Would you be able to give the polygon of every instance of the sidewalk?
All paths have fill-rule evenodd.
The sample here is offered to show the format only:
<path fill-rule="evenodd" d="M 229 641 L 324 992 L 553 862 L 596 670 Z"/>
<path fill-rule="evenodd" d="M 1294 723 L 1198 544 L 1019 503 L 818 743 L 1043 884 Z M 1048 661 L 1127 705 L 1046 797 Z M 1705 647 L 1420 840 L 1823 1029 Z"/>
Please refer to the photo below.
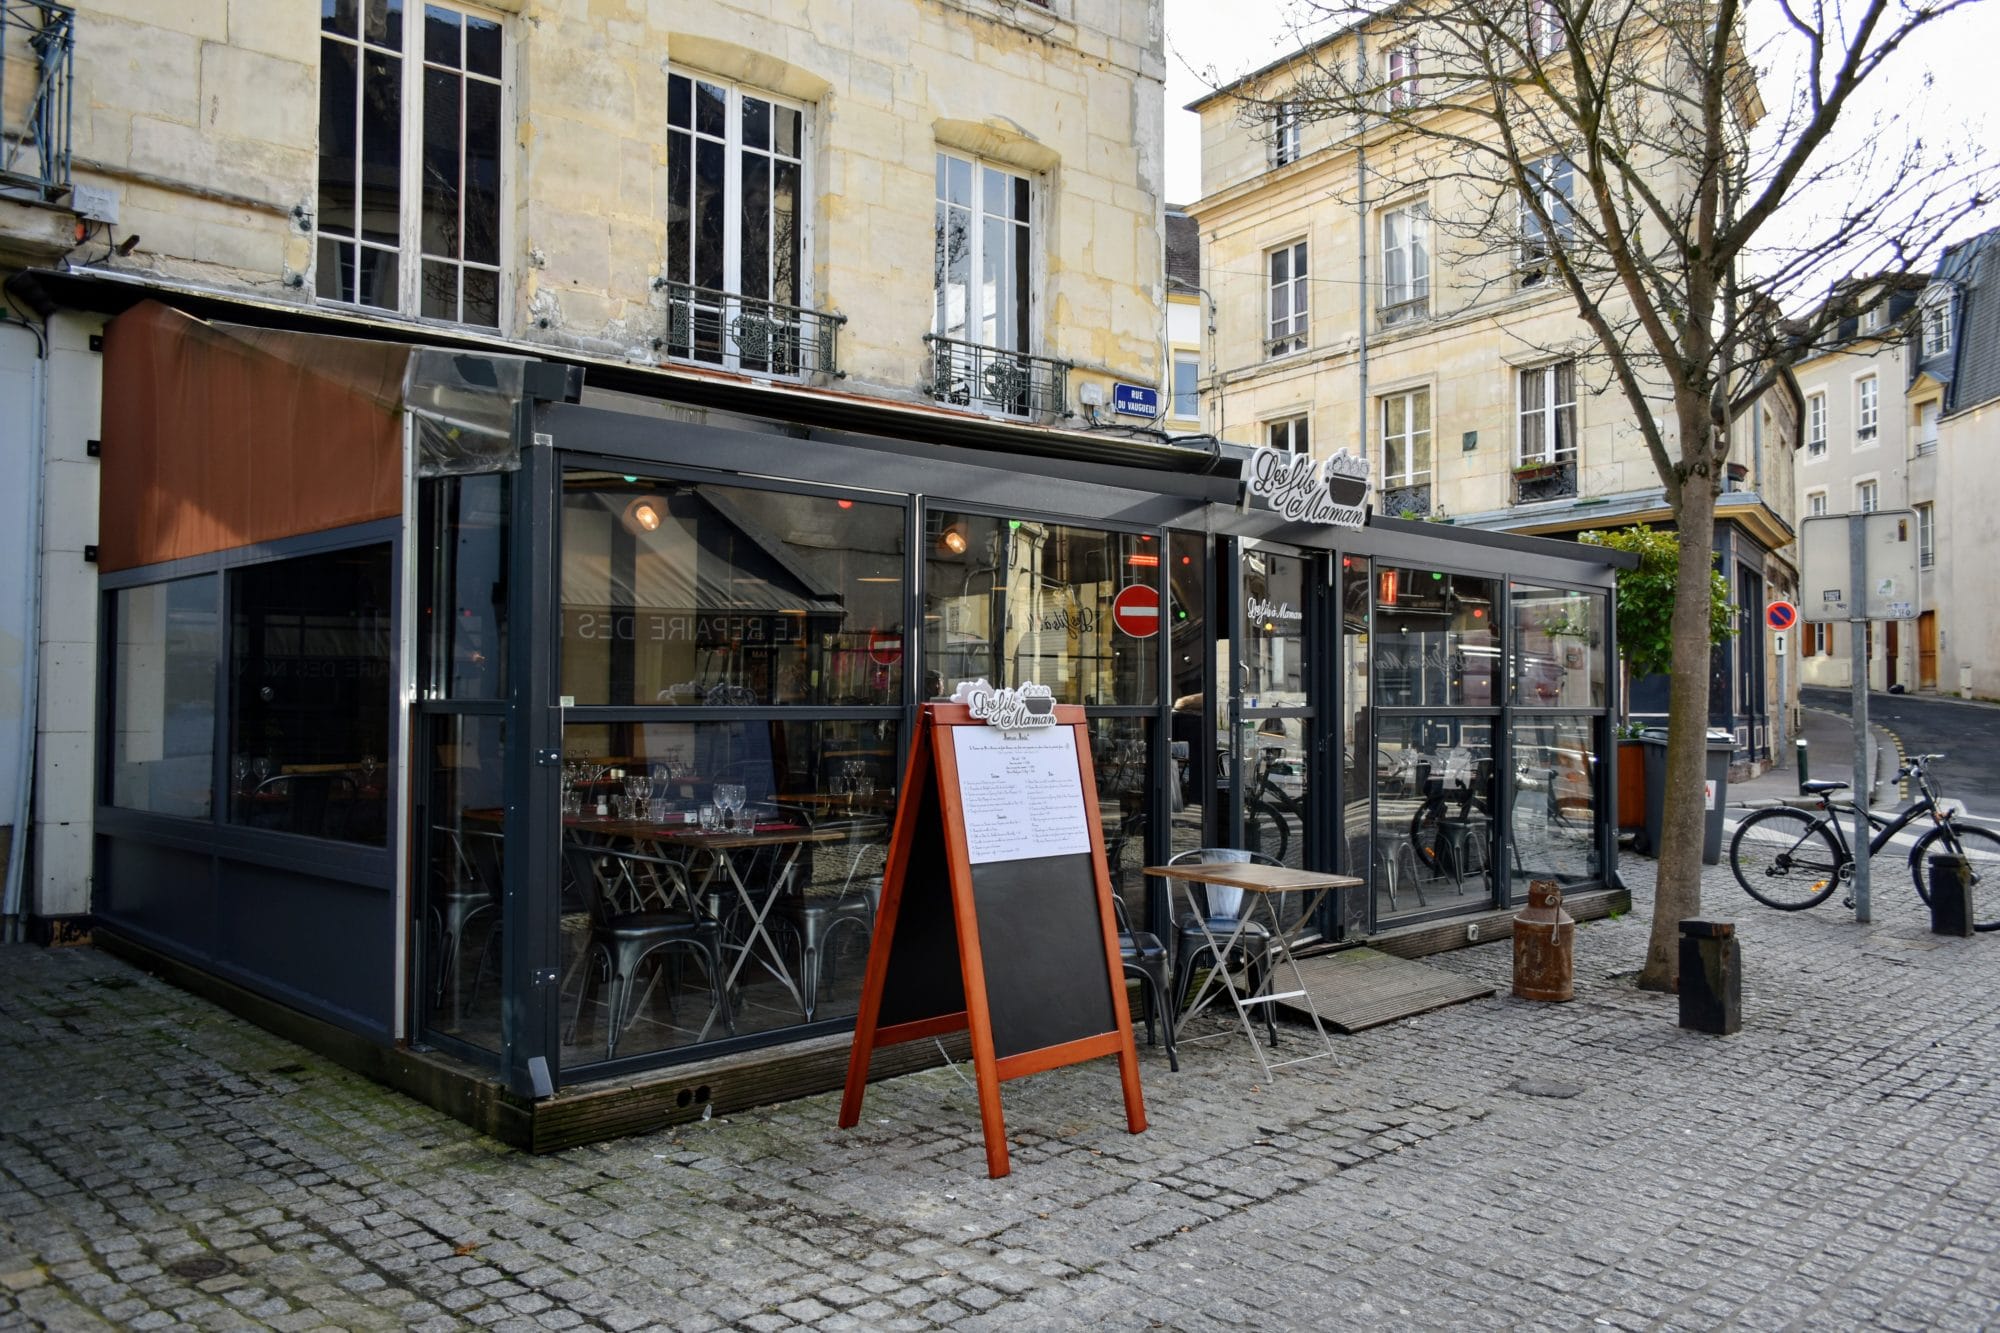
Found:
<path fill-rule="evenodd" d="M 1853 723 L 1847 716 L 1809 707 L 1801 709 L 1802 734 L 1808 743 L 1809 776 L 1814 779 L 1853 782 Z M 1756 778 L 1730 784 L 1727 799 L 1730 807 L 1757 807 L 1799 800 L 1796 744 L 1787 742 L 1770 770 Z M 1870 765 L 1876 784 L 1870 799 L 1871 806 L 1896 802 L 1894 777 L 1901 755 L 1894 735 L 1881 726 L 1870 724 Z"/>
<path fill-rule="evenodd" d="M 987 1180 L 976 1098 L 957 1070 L 941 1069 L 872 1086 L 857 1129 L 838 1131 L 832 1095 L 540 1158 L 525 1157 L 92 950 L 0 949 L 0 1325 L 63 1329 L 780 1330 L 1309 1329 L 1576 1327 L 1981 1327 L 2000 1306 L 2000 1007 L 1990 1002 L 2000 938 L 1934 938 L 1913 892 L 1880 893 L 1870 927 L 1834 906 L 1788 915 L 1755 907 L 1717 866 L 1704 876 L 1704 914 L 1736 921 L 1744 955 L 1744 1031 L 1726 1039 L 1680 1031 L 1674 997 L 1633 990 L 1626 978 L 1644 955 L 1653 863 L 1627 859 L 1635 911 L 1577 930 L 1575 1002 L 1541 1005 L 1508 998 L 1508 947 L 1469 948 L 1428 961 L 1497 985 L 1501 995 L 1336 1040 L 1338 1059 L 1285 1070 L 1266 1086 L 1239 1030 L 1185 1046 L 1177 1076 L 1159 1051 L 1140 1047 L 1150 1130 L 1125 1134 L 1114 1065 L 1104 1060 L 1008 1083 L 1003 1094 L 1015 1174 Z"/>

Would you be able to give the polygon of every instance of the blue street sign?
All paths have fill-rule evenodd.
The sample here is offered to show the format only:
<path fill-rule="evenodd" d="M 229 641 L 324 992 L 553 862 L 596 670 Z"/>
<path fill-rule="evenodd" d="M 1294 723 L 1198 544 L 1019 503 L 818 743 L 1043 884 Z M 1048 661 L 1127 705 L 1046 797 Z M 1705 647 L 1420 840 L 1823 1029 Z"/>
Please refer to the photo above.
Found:
<path fill-rule="evenodd" d="M 1114 388 L 1113 404 L 1115 413 L 1151 417 L 1159 416 L 1159 393 L 1157 389 L 1122 383 L 1115 383 Z"/>

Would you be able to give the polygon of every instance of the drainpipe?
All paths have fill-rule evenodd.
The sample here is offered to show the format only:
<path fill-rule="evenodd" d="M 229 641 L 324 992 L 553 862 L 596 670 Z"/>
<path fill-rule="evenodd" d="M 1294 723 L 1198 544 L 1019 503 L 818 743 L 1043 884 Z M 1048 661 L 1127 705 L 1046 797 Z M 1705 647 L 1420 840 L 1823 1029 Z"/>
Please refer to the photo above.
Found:
<path fill-rule="evenodd" d="M 1366 179 L 1365 135 L 1367 124 L 1365 110 L 1357 114 L 1356 137 L 1357 174 L 1358 280 L 1359 339 L 1358 344 L 1358 436 L 1360 457 L 1369 458 L 1370 401 L 1369 396 L 1369 348 L 1368 205 Z M 1365 88 L 1368 74 L 1365 34 L 1357 34 L 1357 84 Z"/>
<path fill-rule="evenodd" d="M 38 691 L 44 490 L 48 442 L 44 439 L 49 385 L 46 320 L 39 340 L 37 382 L 32 400 L 29 439 L 37 454 L 32 470 L 29 516 L 25 534 L 27 545 L 27 602 L 22 649 L 21 746 L 17 777 L 18 788 L 4 882 L 4 895 L 0 895 L 0 941 L 19 942 L 25 937 L 24 916 L 26 853 L 33 811 L 32 792 L 38 736 Z"/>

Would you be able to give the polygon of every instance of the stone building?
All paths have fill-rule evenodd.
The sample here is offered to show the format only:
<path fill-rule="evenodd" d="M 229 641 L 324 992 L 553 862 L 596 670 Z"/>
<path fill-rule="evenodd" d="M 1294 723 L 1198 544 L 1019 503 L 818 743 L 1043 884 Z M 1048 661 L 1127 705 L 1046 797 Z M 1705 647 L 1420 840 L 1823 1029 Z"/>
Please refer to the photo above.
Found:
<path fill-rule="evenodd" d="M 1186 209 L 1200 227 L 1204 284 L 1214 297 L 1213 373 L 1203 381 L 1211 427 L 1224 441 L 1326 451 L 1345 446 L 1371 459 L 1379 513 L 1465 527 L 1569 537 L 1586 530 L 1669 520 L 1662 485 L 1623 395 L 1591 351 L 1592 339 L 1520 200 L 1451 161 L 1440 143 L 1398 125 L 1395 116 L 1423 115 L 1431 80 L 1445 81 L 1411 23 L 1422 7 L 1403 3 L 1258 70 L 1192 103 L 1202 122 L 1202 197 Z M 1799 406 L 1794 386 L 1785 382 L 1756 401 L 1736 404 L 1730 472 L 1717 508 L 1716 552 L 1744 615 L 1739 635 L 1716 651 L 1710 722 L 1736 736 L 1738 768 L 1763 767 L 1785 737 L 1779 668 L 1760 613 L 1766 601 L 1796 587 L 1791 491 Z M 1337 72 L 1367 68 L 1393 113 L 1358 129 L 1351 120 L 1304 114 L 1294 90 Z M 1544 204 L 1557 227 L 1579 206 L 1569 165 L 1555 155 L 1543 162 Z M 1665 714 L 1664 679 L 1633 681 L 1628 705 L 1641 719 Z M 1736 111 L 1747 128 L 1763 111 L 1753 92 Z M 1489 125 L 1466 117 L 1465 134 L 1493 133 Z M 1615 326 L 1620 297 L 1604 298 Z"/>

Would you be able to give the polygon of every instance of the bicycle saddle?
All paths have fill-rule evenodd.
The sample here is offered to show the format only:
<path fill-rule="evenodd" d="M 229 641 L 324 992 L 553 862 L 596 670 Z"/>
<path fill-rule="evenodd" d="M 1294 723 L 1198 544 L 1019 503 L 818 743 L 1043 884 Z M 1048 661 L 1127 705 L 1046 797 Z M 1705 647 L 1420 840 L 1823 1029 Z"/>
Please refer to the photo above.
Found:
<path fill-rule="evenodd" d="M 1822 794 L 1848 788 L 1849 783 L 1835 780 L 1808 780 L 1801 784 L 1802 790 L 1811 794 Z"/>

